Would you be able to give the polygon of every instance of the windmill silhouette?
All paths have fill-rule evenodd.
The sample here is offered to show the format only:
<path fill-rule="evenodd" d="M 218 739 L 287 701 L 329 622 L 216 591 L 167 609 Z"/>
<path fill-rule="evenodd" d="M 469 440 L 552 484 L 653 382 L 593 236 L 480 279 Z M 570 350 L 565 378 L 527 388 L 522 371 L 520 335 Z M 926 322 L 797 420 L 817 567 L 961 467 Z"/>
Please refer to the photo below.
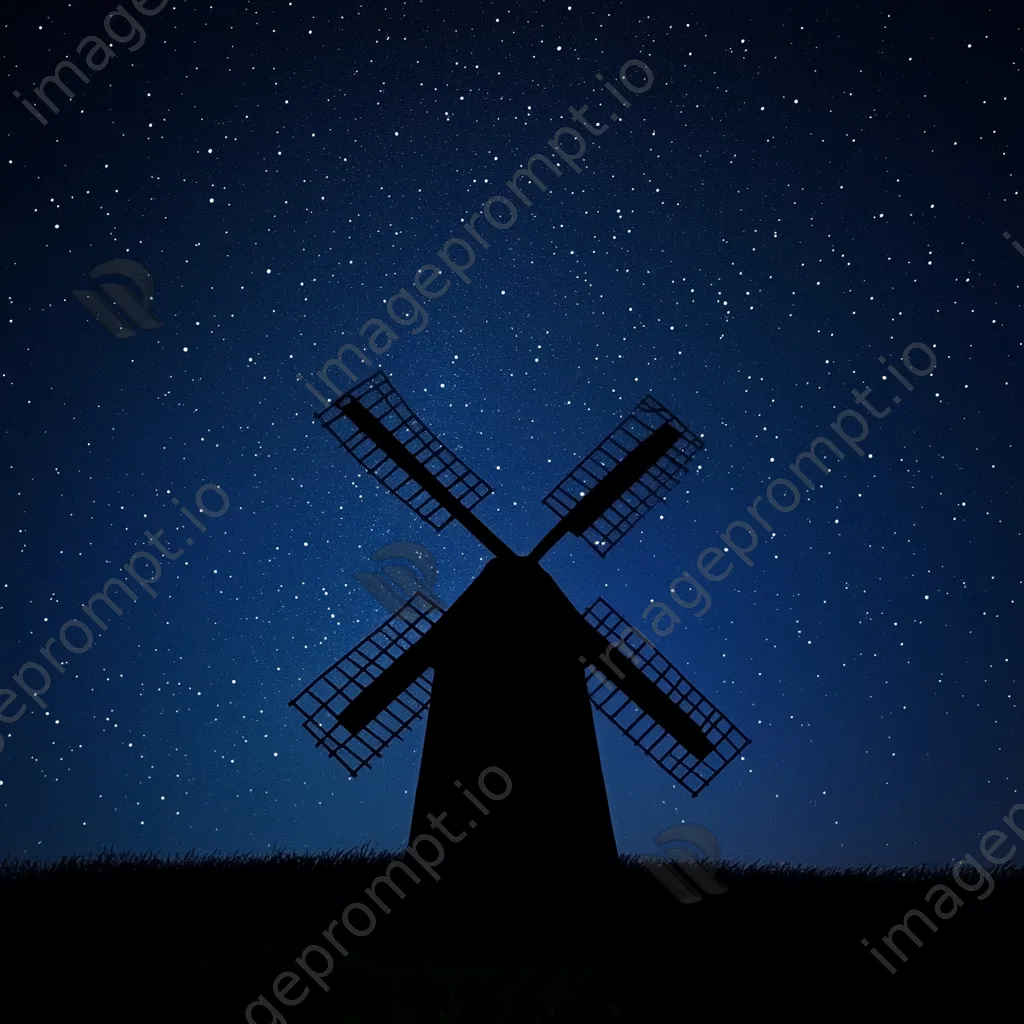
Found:
<path fill-rule="evenodd" d="M 590 705 L 696 797 L 751 741 L 601 598 L 580 614 L 539 563 L 568 533 L 584 539 L 603 558 L 682 478 L 703 441 L 649 395 L 543 499 L 560 519 L 527 556 L 518 556 L 472 512 L 493 490 L 422 423 L 381 370 L 340 396 L 316 418 L 373 477 L 439 532 L 456 520 L 494 556 L 446 612 L 419 593 L 289 702 L 303 714 L 305 729 L 354 775 L 369 767 L 429 709 L 409 837 L 429 831 L 428 817 L 452 809 L 462 785 L 473 785 L 490 766 L 499 766 L 514 784 L 514 794 L 466 847 L 514 858 L 544 847 L 564 853 L 584 846 L 593 863 L 618 857 Z"/>

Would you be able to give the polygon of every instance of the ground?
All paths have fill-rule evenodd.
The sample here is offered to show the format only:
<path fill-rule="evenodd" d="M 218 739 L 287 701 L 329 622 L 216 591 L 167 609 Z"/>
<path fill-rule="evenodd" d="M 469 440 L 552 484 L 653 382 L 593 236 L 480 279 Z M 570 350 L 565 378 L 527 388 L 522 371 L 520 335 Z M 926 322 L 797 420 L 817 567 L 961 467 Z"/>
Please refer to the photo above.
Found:
<path fill-rule="evenodd" d="M 722 865 L 715 874 L 728 891 L 681 904 L 634 858 L 597 872 L 569 858 L 540 877 L 485 865 L 474 878 L 445 875 L 410 885 L 402 871 L 392 872 L 405 897 L 380 884 L 375 891 L 390 911 L 386 913 L 364 891 L 392 859 L 366 850 L 339 854 L 250 858 L 105 857 L 38 866 L 10 862 L 0 866 L 6 1009 L 22 1004 L 19 1020 L 242 1021 L 252 1003 L 250 1024 L 463 1022 L 728 1021 L 758 1011 L 791 1020 L 898 1020 L 928 1008 L 948 1018 L 957 1004 L 980 1009 L 973 985 L 983 986 L 985 1007 L 1008 1007 L 1020 960 L 1024 872 L 998 872 L 984 900 L 935 869 L 825 871 L 773 866 Z M 905 963 L 882 940 L 910 909 L 930 910 L 924 896 L 935 884 L 948 884 L 964 902 L 949 919 L 910 922 L 922 945 L 897 934 Z M 338 924 L 332 934 L 348 951 L 343 955 L 322 935 L 349 905 L 360 900 L 378 912 L 372 932 L 357 938 Z M 309 994 L 290 1008 L 274 992 L 275 978 L 292 969 L 302 982 L 279 981 L 286 998 Z M 322 985 L 295 963 L 315 943 L 333 952 L 333 967 L 315 950 L 304 957 Z M 898 969 L 893 975 L 860 943 L 864 937 Z M 368 919 L 354 912 L 349 923 L 367 931 Z"/>

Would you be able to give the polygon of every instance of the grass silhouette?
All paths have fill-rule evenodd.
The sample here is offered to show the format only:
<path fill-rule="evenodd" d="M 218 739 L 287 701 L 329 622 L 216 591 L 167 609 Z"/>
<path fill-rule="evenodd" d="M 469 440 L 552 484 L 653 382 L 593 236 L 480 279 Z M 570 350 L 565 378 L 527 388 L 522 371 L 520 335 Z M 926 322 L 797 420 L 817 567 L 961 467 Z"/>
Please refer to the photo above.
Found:
<path fill-rule="evenodd" d="M 406 899 L 389 898 L 372 934 L 360 938 L 336 929 L 350 956 L 336 955 L 327 993 L 303 976 L 310 993 L 299 1006 L 286 1007 L 273 997 L 273 981 L 283 970 L 298 970 L 294 961 L 310 943 L 328 945 L 321 932 L 380 875 L 393 856 L 368 847 L 314 855 L 277 853 L 261 856 L 104 854 L 45 863 L 0 861 L 4 974 L 26 1003 L 25 1020 L 243 1021 L 246 1007 L 263 993 L 289 1024 L 319 1021 L 343 1024 L 444 1022 L 641 1021 L 646 1018 L 730 1021 L 754 1007 L 795 1020 L 848 1019 L 901 1019 L 906 1006 L 950 1012 L 957 999 L 986 1001 L 1002 978 L 1008 991 L 1019 971 L 1024 871 L 996 868 L 991 895 L 980 901 L 939 868 L 837 870 L 724 863 L 715 872 L 729 891 L 683 906 L 634 857 L 623 857 L 616 869 L 594 875 L 569 857 L 540 879 L 505 864 L 454 880 L 438 865 L 439 880 L 404 886 Z M 905 964 L 881 941 L 912 907 L 926 912 L 938 927 L 913 926 L 923 945 L 898 937 Z M 948 921 L 937 918 L 923 896 L 939 882 L 955 890 L 964 904 Z M 893 976 L 860 944 L 865 937 L 899 969 Z"/>

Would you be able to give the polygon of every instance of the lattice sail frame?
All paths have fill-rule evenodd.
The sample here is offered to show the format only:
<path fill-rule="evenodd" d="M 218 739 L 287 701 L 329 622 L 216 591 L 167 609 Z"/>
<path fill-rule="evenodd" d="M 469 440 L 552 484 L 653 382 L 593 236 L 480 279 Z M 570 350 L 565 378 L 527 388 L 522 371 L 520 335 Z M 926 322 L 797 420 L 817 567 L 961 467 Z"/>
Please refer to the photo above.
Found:
<path fill-rule="evenodd" d="M 582 535 L 602 558 L 681 480 L 694 456 L 704 448 L 703 441 L 653 396 L 648 396 L 543 499 L 543 503 L 561 519 L 637 445 L 664 424 L 671 424 L 681 435 L 673 447 L 616 500 Z"/>
<path fill-rule="evenodd" d="M 442 616 L 443 610 L 423 594 L 417 593 L 377 629 L 309 684 L 290 704 L 303 713 L 305 729 L 355 777 L 363 768 L 372 768 L 372 763 L 395 738 L 400 739 L 428 709 L 433 673 L 430 668 L 418 677 L 358 734 L 348 734 L 337 717 L 355 697 L 374 682 L 399 656 L 419 641 Z"/>
<path fill-rule="evenodd" d="M 584 611 L 585 619 L 612 643 L 623 641 L 619 646 L 620 651 L 694 721 L 716 749 L 704 759 L 699 759 L 682 747 L 649 715 L 634 704 L 614 683 L 614 672 L 608 670 L 609 678 L 593 665 L 587 665 L 587 680 L 591 701 L 624 735 L 651 757 L 695 798 L 730 763 L 752 742 L 680 672 L 603 599 L 599 598 Z"/>
<path fill-rule="evenodd" d="M 430 472 L 465 509 L 471 510 L 493 492 L 491 486 L 468 467 L 417 417 L 381 369 L 338 398 L 328 409 L 316 414 L 321 423 L 359 463 L 387 489 L 439 532 L 454 518 L 344 414 L 342 409 L 350 401 L 357 401 Z"/>

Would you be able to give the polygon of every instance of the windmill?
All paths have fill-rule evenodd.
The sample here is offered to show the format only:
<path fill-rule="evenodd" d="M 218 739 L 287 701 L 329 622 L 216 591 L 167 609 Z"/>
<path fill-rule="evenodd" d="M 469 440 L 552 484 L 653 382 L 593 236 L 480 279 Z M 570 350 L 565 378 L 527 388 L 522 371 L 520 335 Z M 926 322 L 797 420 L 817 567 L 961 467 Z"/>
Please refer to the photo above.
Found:
<path fill-rule="evenodd" d="M 429 830 L 427 817 L 461 808 L 451 829 L 468 824 L 456 785 L 473 785 L 486 768 L 499 765 L 514 783 L 514 794 L 474 837 L 477 847 L 512 855 L 538 849 L 579 850 L 581 842 L 595 861 L 617 857 L 591 705 L 695 797 L 751 742 L 603 598 L 580 613 L 539 563 L 568 533 L 585 540 L 602 559 L 681 479 L 704 442 L 649 395 L 542 500 L 560 519 L 527 556 L 517 555 L 473 513 L 493 489 L 444 445 L 409 407 L 381 370 L 340 396 L 315 417 L 375 479 L 439 532 L 456 520 L 494 556 L 447 611 L 420 592 L 289 702 L 302 713 L 306 730 L 354 776 L 370 767 L 428 711 L 410 837 Z"/>

